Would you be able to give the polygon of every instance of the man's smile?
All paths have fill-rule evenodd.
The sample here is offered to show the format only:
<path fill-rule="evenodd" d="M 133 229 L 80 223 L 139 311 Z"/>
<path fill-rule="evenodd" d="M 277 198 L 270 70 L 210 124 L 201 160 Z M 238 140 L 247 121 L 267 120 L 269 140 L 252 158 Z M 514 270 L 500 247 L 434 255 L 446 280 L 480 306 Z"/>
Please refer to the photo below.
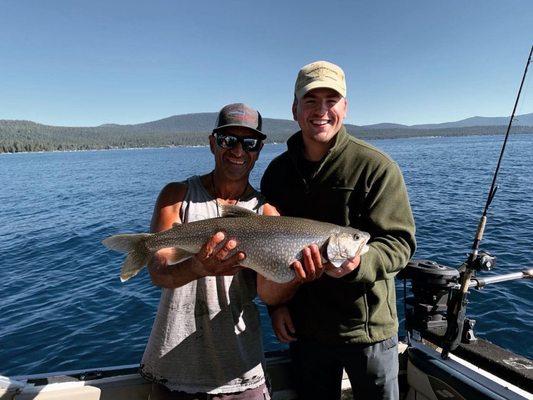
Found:
<path fill-rule="evenodd" d="M 311 124 L 312 124 L 316 126 L 323 126 L 328 124 L 332 121 L 329 119 L 312 119 L 310 120 Z"/>
<path fill-rule="evenodd" d="M 230 157 L 226 157 L 226 161 L 227 161 L 232 164 L 240 166 L 244 165 L 247 162 L 243 159 Z"/>

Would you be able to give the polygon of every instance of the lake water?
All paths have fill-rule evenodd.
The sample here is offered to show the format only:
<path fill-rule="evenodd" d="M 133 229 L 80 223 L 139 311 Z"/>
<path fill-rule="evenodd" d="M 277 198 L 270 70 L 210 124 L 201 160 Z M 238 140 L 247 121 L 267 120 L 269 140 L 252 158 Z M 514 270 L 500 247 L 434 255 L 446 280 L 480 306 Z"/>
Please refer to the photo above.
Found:
<path fill-rule="evenodd" d="M 51 153 L 0 154 L 0 375 L 14 375 L 139 363 L 149 334 L 159 298 L 159 290 L 152 286 L 146 271 L 125 284 L 121 284 L 118 275 L 123 256 L 105 249 L 100 243 L 101 239 L 119 232 L 139 232 L 147 230 L 157 194 L 165 183 L 210 171 L 214 165 L 208 147 Z M 391 155 L 403 170 L 417 224 L 418 249 L 415 258 L 433 259 L 447 265 L 458 266 L 469 251 L 490 183 L 503 138 L 494 136 L 381 140 L 371 142 Z M 533 266 L 533 179 L 531 175 L 533 162 L 533 135 L 517 135 L 510 138 L 499 179 L 501 185 L 492 206 L 482 247 L 499 257 L 497 269 L 487 274 L 505 273 Z M 471 294 L 468 314 L 477 320 L 476 331 L 478 335 L 533 359 L 533 282 L 523 280 L 492 285 Z M 285 145 L 266 145 L 250 179 L 256 188 L 267 163 L 284 149 Z M 270 351 L 281 347 L 273 336 L 265 310 L 262 306 L 265 348 Z M 398 299 L 402 297 L 401 285 L 398 281 Z"/>

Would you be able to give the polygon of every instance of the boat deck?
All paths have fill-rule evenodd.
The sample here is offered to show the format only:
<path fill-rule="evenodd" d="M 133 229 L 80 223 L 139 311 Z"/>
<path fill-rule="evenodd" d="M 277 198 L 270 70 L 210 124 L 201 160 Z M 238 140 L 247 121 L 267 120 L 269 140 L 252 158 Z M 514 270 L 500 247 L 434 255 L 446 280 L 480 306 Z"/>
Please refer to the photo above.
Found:
<path fill-rule="evenodd" d="M 439 351 L 427 341 L 416 342 L 410 347 L 403 343 L 399 343 L 400 375 L 400 398 L 407 400 L 436 400 L 444 398 L 468 399 L 521 400 L 533 400 L 531 388 L 533 370 L 531 361 L 502 349 L 482 340 L 475 346 L 465 346 L 446 360 L 441 360 Z M 0 376 L 0 400 L 144 400 L 148 399 L 152 385 L 138 374 L 138 364 L 92 370 L 60 372 L 8 378 Z M 271 352 L 266 354 L 268 375 L 271 380 L 274 393 L 273 400 L 297 400 L 296 394 L 293 389 L 290 365 L 290 361 L 286 352 Z M 458 356 L 459 353 L 466 351 L 465 347 L 470 347 L 470 352 L 474 353 L 483 348 L 494 355 L 498 353 L 503 361 L 499 363 L 520 371 L 525 381 L 517 386 L 498 375 L 480 368 L 476 360 L 479 354 L 469 361 Z M 342 384 L 343 390 L 342 399 L 351 399 L 352 395 L 349 381 L 345 373 Z"/>

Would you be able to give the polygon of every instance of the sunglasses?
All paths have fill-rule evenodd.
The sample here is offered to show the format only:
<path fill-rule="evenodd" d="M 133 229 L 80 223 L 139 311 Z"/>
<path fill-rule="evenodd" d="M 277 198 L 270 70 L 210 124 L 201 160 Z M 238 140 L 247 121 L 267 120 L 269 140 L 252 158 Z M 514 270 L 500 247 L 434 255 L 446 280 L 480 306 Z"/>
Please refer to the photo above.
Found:
<path fill-rule="evenodd" d="M 228 149 L 232 149 L 236 147 L 238 143 L 240 143 L 244 151 L 251 152 L 256 152 L 260 150 L 262 142 L 262 140 L 260 139 L 248 137 L 240 137 L 232 135 L 225 134 L 219 133 L 214 134 L 216 141 L 217 145 L 221 148 Z"/>

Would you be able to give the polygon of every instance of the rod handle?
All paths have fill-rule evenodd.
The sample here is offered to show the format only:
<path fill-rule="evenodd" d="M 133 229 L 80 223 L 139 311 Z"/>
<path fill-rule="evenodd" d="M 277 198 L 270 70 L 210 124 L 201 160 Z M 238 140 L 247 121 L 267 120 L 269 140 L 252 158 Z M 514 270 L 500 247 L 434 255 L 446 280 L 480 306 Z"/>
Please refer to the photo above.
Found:
<path fill-rule="evenodd" d="M 476 242 L 478 243 L 482 241 L 480 240 L 483 239 L 483 233 L 485 233 L 485 226 L 487 223 L 487 216 L 485 215 L 483 215 L 479 221 L 479 224 L 477 228 L 476 238 Z"/>

